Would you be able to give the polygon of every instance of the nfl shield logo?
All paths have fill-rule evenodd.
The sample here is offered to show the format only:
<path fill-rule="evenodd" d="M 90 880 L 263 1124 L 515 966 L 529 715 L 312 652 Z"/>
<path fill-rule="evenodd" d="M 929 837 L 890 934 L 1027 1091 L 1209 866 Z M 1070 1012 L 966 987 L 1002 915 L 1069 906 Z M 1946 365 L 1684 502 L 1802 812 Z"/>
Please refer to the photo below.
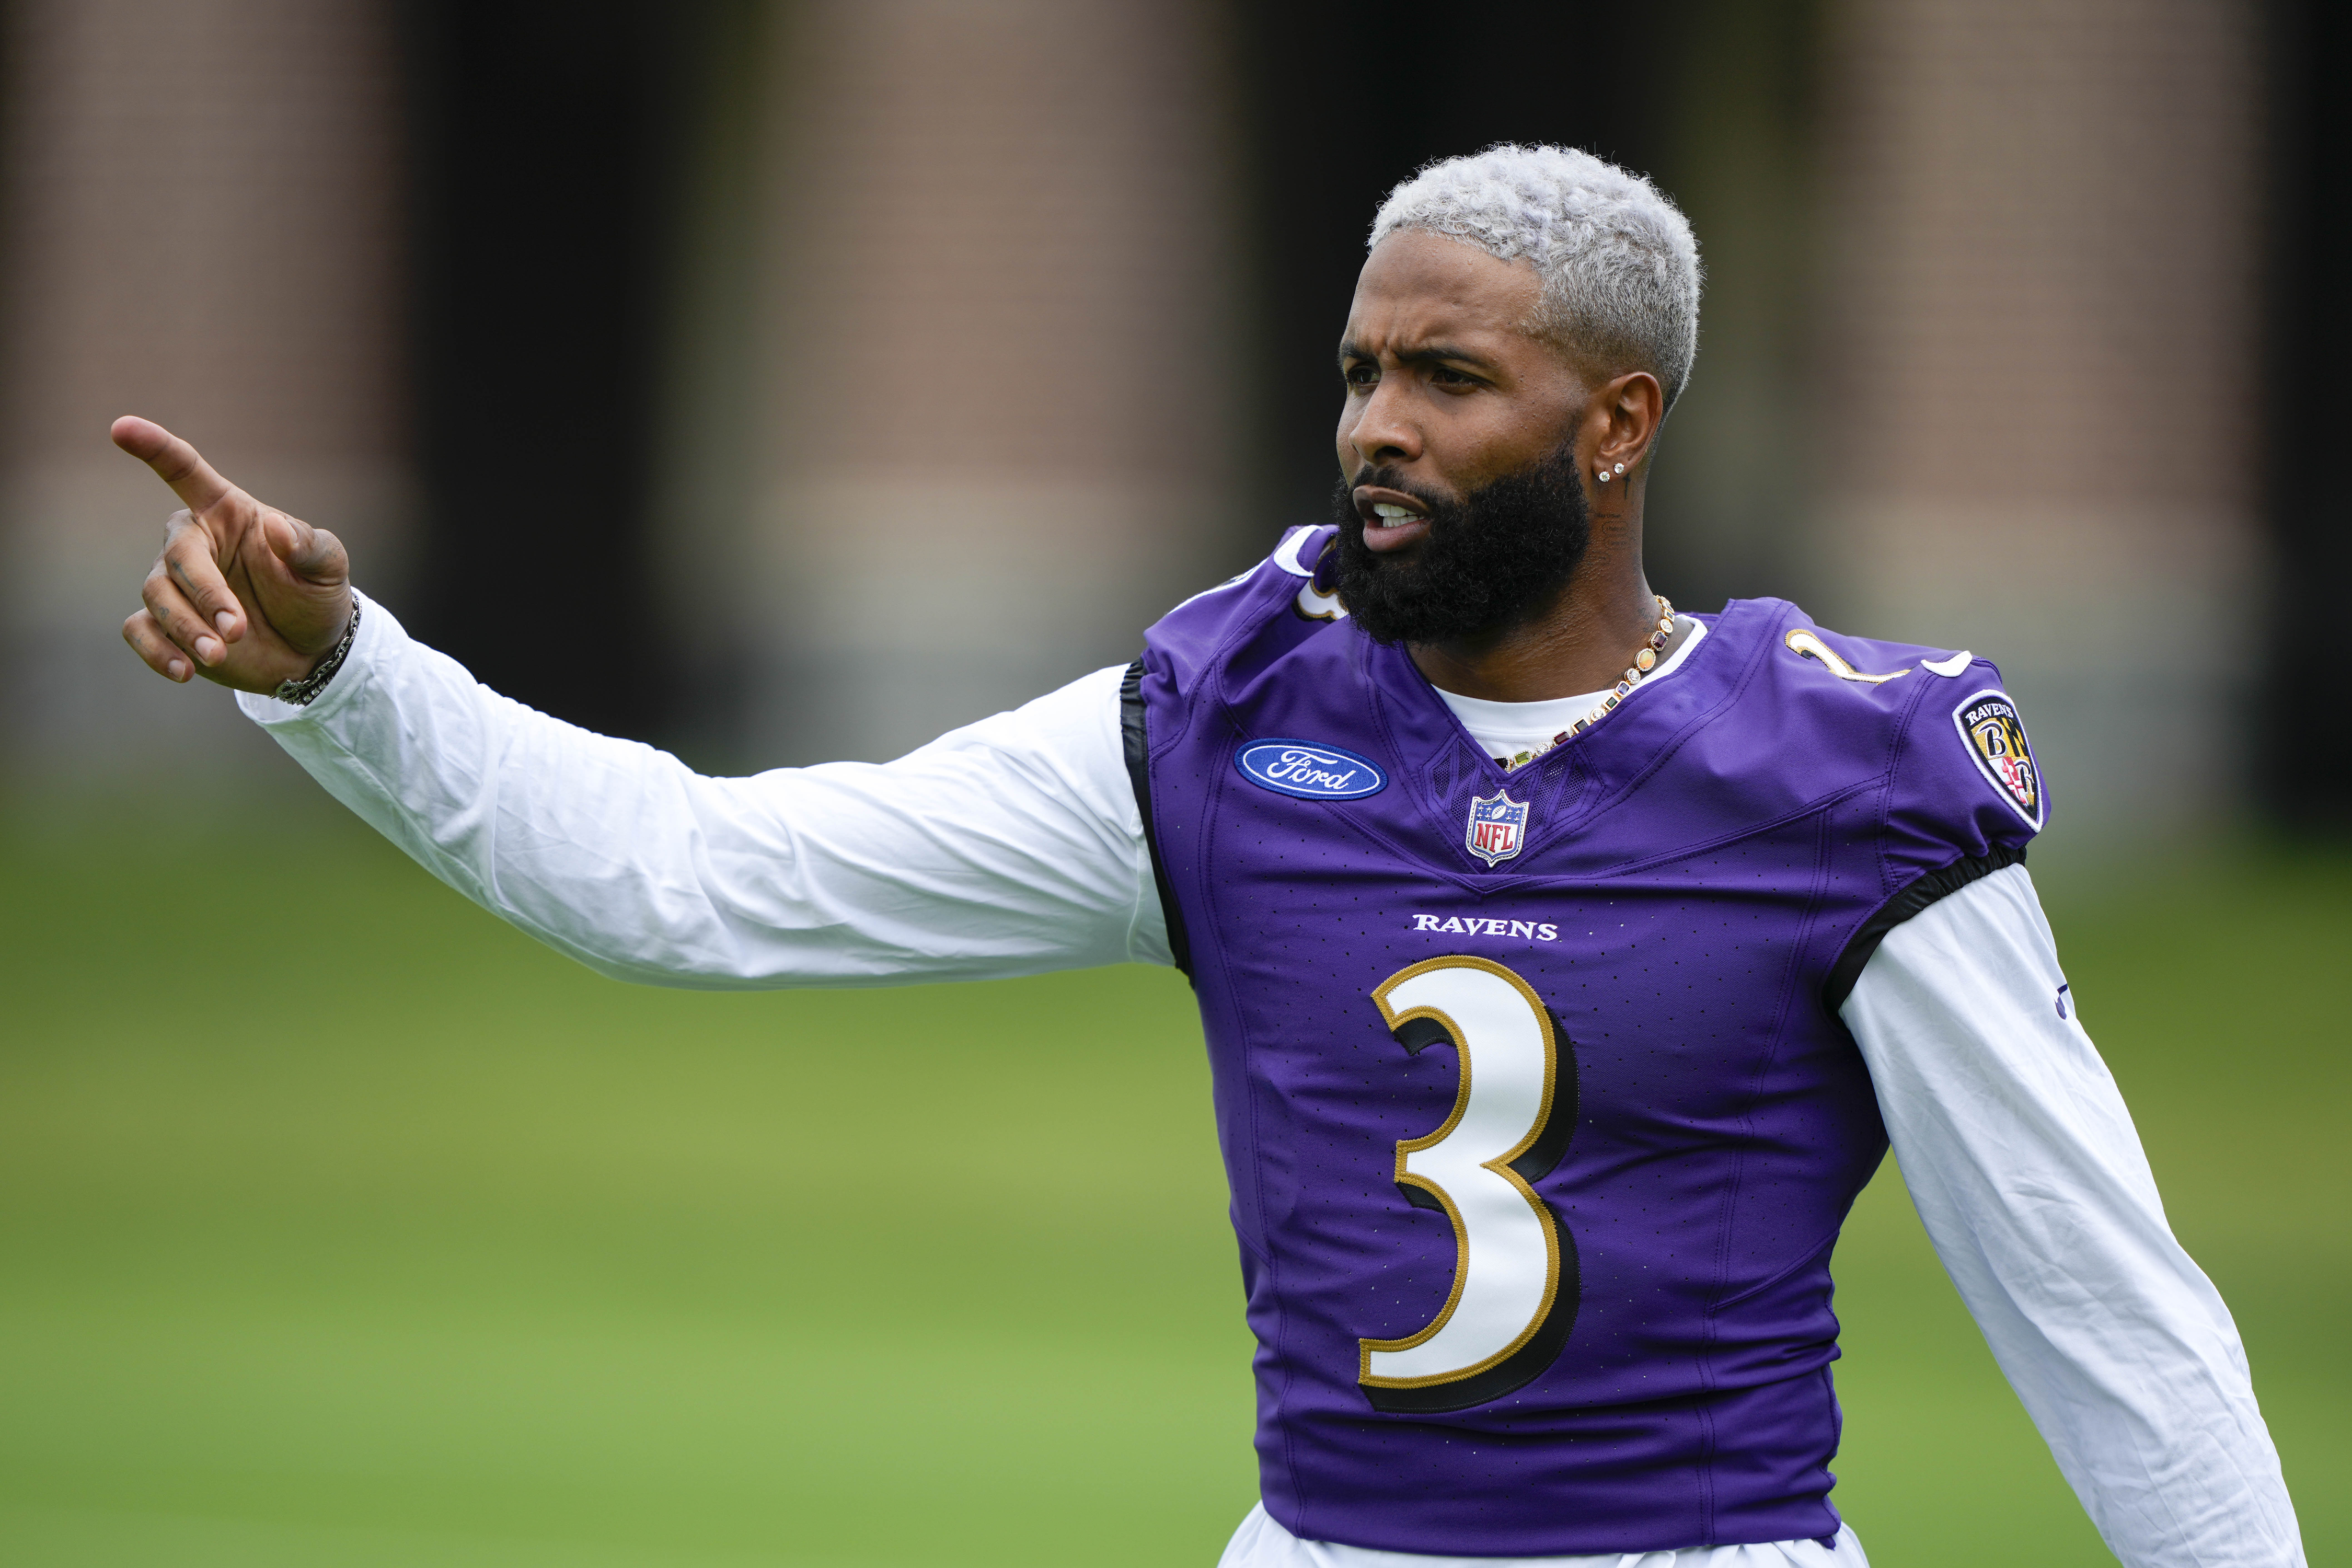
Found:
<path fill-rule="evenodd" d="M 1465 842 L 1470 852 L 1483 859 L 1490 868 L 1498 862 L 1517 856 L 1522 850 L 1528 813 L 1529 804 L 1512 800 L 1505 788 L 1490 797 L 1475 797 L 1471 804 Z"/>

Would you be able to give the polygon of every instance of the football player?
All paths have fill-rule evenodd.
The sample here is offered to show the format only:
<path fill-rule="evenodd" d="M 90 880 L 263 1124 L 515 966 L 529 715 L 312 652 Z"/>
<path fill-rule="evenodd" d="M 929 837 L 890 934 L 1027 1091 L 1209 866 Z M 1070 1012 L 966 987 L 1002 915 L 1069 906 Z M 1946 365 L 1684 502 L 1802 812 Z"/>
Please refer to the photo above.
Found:
<path fill-rule="evenodd" d="M 1573 150 L 1505 145 L 1423 170 L 1381 206 L 1344 332 L 1335 514 L 1150 627 L 1141 655 L 891 762 L 706 778 L 651 748 L 583 732 L 488 690 L 355 591 L 336 539 L 233 489 L 184 442 L 137 418 L 114 430 L 184 501 L 125 636 L 159 674 L 216 680 L 332 794 L 466 896 L 604 973 L 694 987 L 968 980 L 1139 959 L 1184 970 L 1202 1007 L 1256 1354 L 1261 1499 L 1224 1553 L 1231 1568 L 1580 1562 L 1671 1552 L 1680 1568 L 1864 1563 L 1829 1497 L 1839 1431 L 1829 1260 L 1844 1215 L 1892 1142 L 1929 1235 L 1988 1342 L 2106 1542 L 2130 1567 L 2300 1564 L 2298 1530 L 2229 1312 L 2171 1234 L 2130 1119 L 2081 1021 L 2023 861 L 2050 805 L 2025 728 L 1993 665 L 1969 653 L 1841 636 L 1774 599 L 1687 615 L 1652 592 L 1641 556 L 1646 478 L 1695 351 L 1700 267 L 1687 222 L 1646 180 Z"/>

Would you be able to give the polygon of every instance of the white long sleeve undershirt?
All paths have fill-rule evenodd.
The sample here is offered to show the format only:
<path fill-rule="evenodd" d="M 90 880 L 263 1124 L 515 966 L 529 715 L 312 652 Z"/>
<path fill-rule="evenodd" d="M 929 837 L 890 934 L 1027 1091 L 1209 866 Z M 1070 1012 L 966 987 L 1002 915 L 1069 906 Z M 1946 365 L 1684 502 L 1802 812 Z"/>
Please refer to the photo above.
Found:
<path fill-rule="evenodd" d="M 1118 668 L 1097 671 L 1023 707 L 957 731 L 888 764 L 836 763 L 731 779 L 705 778 L 653 748 L 584 732 L 489 691 L 372 603 L 344 667 L 309 709 L 243 695 L 241 706 L 336 797 L 474 901 L 600 972 L 625 980 L 698 987 L 849 986 L 999 977 L 1129 961 L 1169 963 L 1165 929 L 1119 738 Z M 2024 868 L 1974 882 L 1895 929 L 1864 968 L 1842 1012 L 1869 1066 L 1895 1152 L 1939 1257 L 2083 1502 L 2126 1568 L 2299 1568 L 2304 1560 L 2292 1510 L 2227 1309 L 2171 1235 L 2128 1113 L 2077 1019 L 2055 1011 L 2063 973 Z M 1296 1541 L 1255 1511 L 1227 1555 L 1227 1568 L 1431 1568 L 1443 1560 Z M 1671 1554 L 1676 1568 L 1744 1568 L 1756 1548 L 1711 1547 Z M 1777 1546 L 1793 1563 L 1824 1550 L 1808 1542 Z M 1860 1561 L 1848 1531 L 1833 1561 Z M 1542 1559 L 1548 1568 L 1624 1560 Z"/>
<path fill-rule="evenodd" d="M 1864 1054 L 1902 1174 L 1936 1250 L 1999 1363 L 2107 1544 L 2125 1563 L 2241 1568 L 2303 1562 L 2298 1529 L 2234 1324 L 2217 1290 L 2173 1237 L 2129 1112 L 2084 1027 L 2027 871 L 2020 865 L 1999 871 L 1923 910 L 1890 931 L 1841 1011 Z"/>

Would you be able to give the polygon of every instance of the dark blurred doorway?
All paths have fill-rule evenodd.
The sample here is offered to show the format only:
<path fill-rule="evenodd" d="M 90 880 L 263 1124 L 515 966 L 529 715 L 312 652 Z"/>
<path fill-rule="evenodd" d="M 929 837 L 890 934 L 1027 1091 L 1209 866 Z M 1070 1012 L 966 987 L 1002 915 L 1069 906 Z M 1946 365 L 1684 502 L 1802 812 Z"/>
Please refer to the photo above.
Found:
<path fill-rule="evenodd" d="M 667 283 L 695 73 L 715 5 L 693 0 L 414 0 L 404 10 L 415 209 L 414 413 L 423 492 L 417 630 L 503 693 L 608 733 L 644 735 L 661 727 L 673 677 L 648 538 Z"/>
<path fill-rule="evenodd" d="M 1675 5 L 1634 9 L 1595 4 L 1504 3 L 1442 11 L 1403 0 L 1308 0 L 1243 10 L 1236 20 L 1244 101 L 1250 114 L 1246 190 L 1262 323 L 1251 363 L 1267 412 L 1262 425 L 1268 521 L 1279 527 L 1325 513 L 1337 476 L 1331 434 L 1340 395 L 1334 355 L 1373 215 L 1389 189 L 1426 163 L 1506 141 L 1570 143 L 1636 168 L 1649 168 L 1665 140 L 1655 43 L 1673 25 Z"/>
<path fill-rule="evenodd" d="M 2270 319 L 2266 487 L 2276 584 L 2263 708 L 2263 758 L 2253 774 L 2262 805 L 2294 826 L 2352 831 L 2352 697 L 2347 696 L 2332 596 L 2352 575 L 2352 503 L 2347 503 L 2340 441 L 2352 426 L 2352 301 L 2344 281 L 2352 264 L 2352 120 L 2340 86 L 2352 68 L 2352 12 L 2322 0 L 2278 0 L 2271 6 L 2273 58 Z"/>
<path fill-rule="evenodd" d="M 1258 532 L 1327 514 L 1337 474 L 1331 437 L 1340 395 L 1333 355 L 1373 215 L 1388 189 L 1426 163 L 1506 141 L 1572 144 L 1652 176 L 1692 217 L 1710 274 L 1692 392 L 1676 406 L 1651 494 L 1649 548 L 1655 584 L 1702 609 L 1735 594 L 1801 592 L 1789 542 L 1801 518 L 1799 361 L 1803 357 L 1816 23 L 1811 0 L 1669 0 L 1642 7 L 1524 0 L 1441 9 L 1393 0 L 1309 1 L 1237 12 L 1236 48 L 1247 119 L 1246 190 L 1257 317 L 1247 359 L 1261 409 L 1255 469 L 1265 479 L 1247 521 Z"/>

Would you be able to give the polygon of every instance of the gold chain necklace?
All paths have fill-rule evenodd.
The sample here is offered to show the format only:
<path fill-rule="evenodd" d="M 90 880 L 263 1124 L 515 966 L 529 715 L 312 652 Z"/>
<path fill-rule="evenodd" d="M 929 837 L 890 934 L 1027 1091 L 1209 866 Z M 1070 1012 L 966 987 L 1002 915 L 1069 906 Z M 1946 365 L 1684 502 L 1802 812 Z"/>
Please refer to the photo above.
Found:
<path fill-rule="evenodd" d="M 1616 708 L 1658 665 L 1660 653 L 1675 632 L 1675 613 L 1669 600 L 1662 595 L 1654 595 L 1660 616 L 1654 628 L 1634 654 L 1622 679 L 1586 716 L 1546 742 L 1507 758 L 1496 759 L 1507 771 L 1513 771 L 1540 757 L 1586 730 Z"/>

